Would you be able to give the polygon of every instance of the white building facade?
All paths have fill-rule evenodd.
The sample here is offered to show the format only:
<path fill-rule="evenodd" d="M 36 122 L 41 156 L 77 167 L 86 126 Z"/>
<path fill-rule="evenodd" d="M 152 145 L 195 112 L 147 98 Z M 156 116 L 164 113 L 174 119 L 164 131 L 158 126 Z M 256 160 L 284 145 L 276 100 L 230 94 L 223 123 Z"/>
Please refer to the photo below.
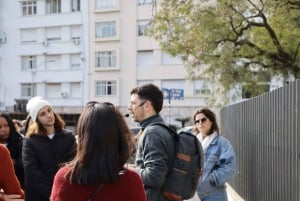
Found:
<path fill-rule="evenodd" d="M 36 95 L 45 97 L 59 113 L 79 113 L 84 105 L 89 100 L 94 100 L 102 102 L 108 101 L 120 107 L 123 112 L 127 112 L 127 106 L 129 102 L 131 89 L 146 83 L 154 83 L 163 90 L 165 95 L 164 108 L 161 114 L 168 123 L 180 125 L 176 118 L 182 118 L 191 117 L 196 108 L 206 106 L 206 100 L 211 94 L 210 86 L 204 81 L 191 81 L 187 79 L 187 74 L 182 61 L 178 58 L 174 58 L 162 51 L 157 42 L 146 36 L 145 32 L 152 15 L 151 0 L 95 0 L 91 1 L 69 0 L 40 0 L 32 1 L 0 0 L 0 111 L 24 111 L 24 106 L 27 100 Z M 136 124 L 128 119 L 130 125 Z M 21 106 L 15 103 L 20 102 Z"/>
<path fill-rule="evenodd" d="M 61 112 L 73 112 L 80 111 L 78 107 L 83 105 L 84 99 L 84 69 L 86 69 L 83 30 L 83 16 L 79 0 L 48 0 L 30 1 L 2 0 L 0 4 L 1 21 L 0 26 L 0 33 L 6 38 L 0 45 L 0 93 L 1 109 L 8 111 L 24 111 L 24 105 L 16 105 L 17 102 L 23 103 L 30 98 L 37 95 L 42 96 L 49 100 L 55 107 L 59 107 Z"/>

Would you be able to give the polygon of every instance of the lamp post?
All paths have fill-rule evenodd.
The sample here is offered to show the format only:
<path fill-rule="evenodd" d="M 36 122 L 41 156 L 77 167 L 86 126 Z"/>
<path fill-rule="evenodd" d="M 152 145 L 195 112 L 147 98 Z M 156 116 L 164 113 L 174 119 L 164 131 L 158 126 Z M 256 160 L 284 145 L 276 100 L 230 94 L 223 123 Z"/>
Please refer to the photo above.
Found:
<path fill-rule="evenodd" d="M 31 68 L 30 70 L 32 78 L 31 83 L 31 97 L 35 96 L 34 95 L 34 81 L 37 71 L 37 70 L 39 67 L 40 66 L 44 64 L 49 63 L 55 62 L 55 60 L 49 60 L 42 62 L 37 65 L 36 68 Z"/>

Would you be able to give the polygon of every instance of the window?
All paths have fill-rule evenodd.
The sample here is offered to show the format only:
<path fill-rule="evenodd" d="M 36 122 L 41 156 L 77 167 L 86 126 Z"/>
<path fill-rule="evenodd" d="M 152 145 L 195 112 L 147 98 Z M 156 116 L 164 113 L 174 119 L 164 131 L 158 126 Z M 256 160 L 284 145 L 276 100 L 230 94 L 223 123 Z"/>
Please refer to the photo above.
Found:
<path fill-rule="evenodd" d="M 22 12 L 23 16 L 36 15 L 37 13 L 37 5 L 36 1 L 23 1 L 25 2 L 21 2 L 22 6 Z"/>
<path fill-rule="evenodd" d="M 48 14 L 57 13 L 61 13 L 61 0 L 46 0 L 46 13 Z"/>
<path fill-rule="evenodd" d="M 138 21 L 138 36 L 145 36 L 146 32 L 149 28 L 149 26 L 150 20 L 142 20 Z"/>
<path fill-rule="evenodd" d="M 116 95 L 116 81 L 96 81 L 95 92 L 95 96 L 109 96 Z"/>
<path fill-rule="evenodd" d="M 36 31 L 38 30 L 34 29 L 21 29 L 21 42 L 24 43 L 32 43 L 37 42 L 37 34 L 36 34 L 37 32 Z"/>
<path fill-rule="evenodd" d="M 176 56 L 174 57 L 169 54 L 165 52 L 162 52 L 162 65 L 179 65 L 183 64 L 183 63 L 182 59 L 178 56 Z"/>
<path fill-rule="evenodd" d="M 46 40 L 49 41 L 60 41 L 61 39 L 61 31 L 60 27 L 47 27 L 46 30 Z"/>
<path fill-rule="evenodd" d="M 138 0 L 138 4 L 139 6 L 144 5 L 151 5 L 152 4 L 152 0 Z"/>
<path fill-rule="evenodd" d="M 138 51 L 137 56 L 137 66 L 142 67 L 144 67 L 153 66 L 154 62 L 153 55 L 153 50 L 150 50 L 146 51 Z"/>
<path fill-rule="evenodd" d="M 22 70 L 26 70 L 35 69 L 37 68 L 37 63 L 36 56 L 23 56 L 22 59 Z"/>
<path fill-rule="evenodd" d="M 21 84 L 21 96 L 24 97 L 31 97 L 36 96 L 37 92 L 36 94 L 36 84 L 31 83 L 25 83 Z M 33 93 L 32 95 L 32 90 L 33 89 Z M 33 88 L 32 88 L 32 84 L 33 84 Z"/>
<path fill-rule="evenodd" d="M 61 98 L 61 83 L 47 83 L 46 86 L 46 97 L 49 98 Z"/>
<path fill-rule="evenodd" d="M 117 36 L 116 27 L 116 21 L 110 21 L 108 22 L 97 22 L 96 25 L 96 38 L 104 38 L 115 37 Z"/>
<path fill-rule="evenodd" d="M 95 52 L 95 64 L 96 68 L 116 68 L 116 51 L 99 51 Z"/>
<path fill-rule="evenodd" d="M 117 1 L 115 0 L 95 0 L 95 9 L 109 9 L 116 8 L 117 6 Z"/>
<path fill-rule="evenodd" d="M 69 95 L 73 98 L 80 98 L 81 96 L 81 87 L 80 82 L 73 82 L 75 83 L 70 83 L 71 95 Z"/>
<path fill-rule="evenodd" d="M 72 12 L 75 12 L 80 11 L 80 0 L 71 0 L 71 6 Z"/>
<path fill-rule="evenodd" d="M 210 95 L 212 92 L 212 87 L 210 83 L 206 80 L 195 80 L 194 83 L 194 95 Z"/>
<path fill-rule="evenodd" d="M 71 69 L 80 69 L 81 65 L 80 64 L 80 54 L 71 54 L 70 59 L 71 57 Z"/>

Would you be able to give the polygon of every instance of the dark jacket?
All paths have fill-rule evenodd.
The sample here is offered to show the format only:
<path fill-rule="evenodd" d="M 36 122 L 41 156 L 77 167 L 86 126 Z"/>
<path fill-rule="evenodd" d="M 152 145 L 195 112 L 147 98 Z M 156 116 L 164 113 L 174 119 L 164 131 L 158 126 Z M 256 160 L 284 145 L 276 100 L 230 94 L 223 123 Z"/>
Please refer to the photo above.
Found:
<path fill-rule="evenodd" d="M 34 134 L 29 137 L 24 138 L 23 151 L 23 159 L 25 174 L 25 193 L 26 201 L 49 201 L 49 199 L 54 178 L 55 175 L 58 170 L 60 165 L 73 159 L 75 155 L 76 149 L 76 143 L 74 135 L 70 132 L 63 130 L 62 132 L 56 133 L 53 139 L 49 139 L 48 136 Z"/>
<path fill-rule="evenodd" d="M 149 118 L 141 122 L 141 126 L 145 129 L 143 133 L 138 141 L 138 146 L 136 156 L 136 169 L 139 174 L 142 178 L 146 192 L 148 201 L 165 201 L 163 194 L 163 185 L 173 156 L 174 150 L 174 143 L 172 137 L 166 129 L 161 126 L 157 125 L 151 125 L 152 123 L 157 122 L 163 122 L 163 119 L 158 115 Z"/>
<path fill-rule="evenodd" d="M 22 188 L 24 187 L 24 173 L 22 157 L 22 144 L 23 138 L 20 133 L 15 132 L 11 132 L 9 137 L 7 141 L 7 147 L 10 153 L 11 158 L 14 160 L 14 167 L 16 175 L 19 181 Z"/>

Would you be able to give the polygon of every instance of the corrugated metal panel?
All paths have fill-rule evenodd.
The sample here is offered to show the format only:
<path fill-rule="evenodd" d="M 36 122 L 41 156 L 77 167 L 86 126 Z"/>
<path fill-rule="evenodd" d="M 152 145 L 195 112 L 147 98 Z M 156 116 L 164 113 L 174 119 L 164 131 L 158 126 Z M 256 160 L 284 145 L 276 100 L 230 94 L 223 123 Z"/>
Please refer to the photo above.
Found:
<path fill-rule="evenodd" d="M 222 132 L 231 142 L 236 152 L 238 169 L 235 177 L 230 183 L 239 194 L 246 200 L 273 201 L 281 201 L 285 200 L 292 201 L 300 201 L 300 99 L 300 81 L 298 80 L 281 88 L 254 98 L 244 102 L 222 108 L 220 112 Z"/>

